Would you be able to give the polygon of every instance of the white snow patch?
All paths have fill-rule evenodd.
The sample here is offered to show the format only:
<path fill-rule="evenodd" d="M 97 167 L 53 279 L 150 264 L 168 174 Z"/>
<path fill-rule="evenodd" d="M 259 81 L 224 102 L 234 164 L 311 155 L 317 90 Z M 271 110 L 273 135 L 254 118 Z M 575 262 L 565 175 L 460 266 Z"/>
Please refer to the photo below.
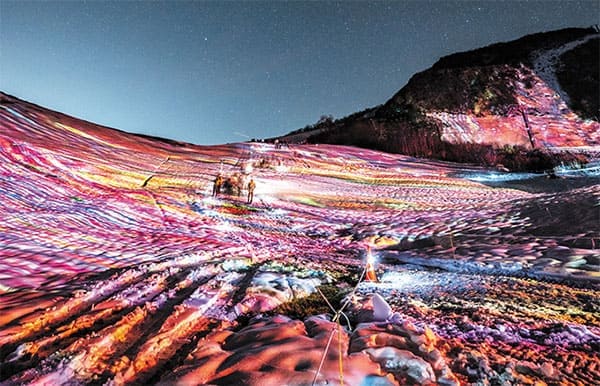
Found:
<path fill-rule="evenodd" d="M 372 298 L 373 308 L 373 317 L 375 321 L 384 321 L 388 319 L 392 313 L 392 309 L 383 297 L 377 293 L 375 293 Z"/>
<path fill-rule="evenodd" d="M 560 57 L 564 53 L 572 50 L 578 46 L 583 44 L 594 38 L 598 38 L 598 34 L 592 34 L 550 50 L 539 50 L 533 53 L 532 63 L 533 61 L 534 70 L 538 76 L 546 82 L 548 86 L 558 93 L 564 102 L 568 104 L 569 100 L 568 96 L 561 88 L 556 76 L 557 64 Z"/>

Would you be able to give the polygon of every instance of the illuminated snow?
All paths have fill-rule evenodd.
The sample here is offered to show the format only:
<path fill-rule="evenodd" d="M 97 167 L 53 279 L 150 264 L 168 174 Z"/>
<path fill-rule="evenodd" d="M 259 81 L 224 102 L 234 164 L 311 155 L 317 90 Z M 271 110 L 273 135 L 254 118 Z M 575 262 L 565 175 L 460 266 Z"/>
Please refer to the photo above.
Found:
<path fill-rule="evenodd" d="M 563 196 L 488 187 L 471 179 L 502 181 L 505 175 L 487 170 L 339 146 L 294 145 L 287 149 L 257 142 L 206 147 L 158 143 L 17 103 L 0 110 L 0 377 L 6 384 L 146 384 L 150 382 L 224 384 L 302 384 L 339 382 L 341 357 L 343 375 L 348 384 L 468 383 L 469 379 L 491 383 L 531 384 L 561 380 L 571 384 L 597 383 L 598 310 L 593 300 L 599 278 L 596 229 L 569 230 L 577 221 L 567 224 L 559 237 L 540 233 L 539 218 L 552 220 Z M 248 206 L 245 195 L 210 197 L 216 173 L 233 174 L 250 158 L 257 184 L 255 202 Z M 317 289 L 351 300 L 344 312 L 353 323 L 339 327 Z M 350 295 L 370 255 L 379 281 L 359 283 L 355 294 Z M 272 314 L 283 305 L 294 312 L 325 312 L 331 315 L 279 316 Z M 600 195 L 594 184 L 568 193 L 591 199 Z M 531 178 L 527 175 L 505 174 L 511 178 Z M 331 352 L 322 355 L 329 341 Z M 596 132 L 587 130 L 591 142 Z M 586 173 L 597 173 L 592 165 Z"/>

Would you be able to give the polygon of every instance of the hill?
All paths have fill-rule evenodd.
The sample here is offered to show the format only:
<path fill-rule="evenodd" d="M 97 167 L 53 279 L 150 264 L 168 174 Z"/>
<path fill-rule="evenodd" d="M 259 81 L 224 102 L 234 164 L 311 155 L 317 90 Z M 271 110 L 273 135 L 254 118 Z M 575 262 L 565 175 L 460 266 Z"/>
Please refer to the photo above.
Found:
<path fill-rule="evenodd" d="M 599 284 L 597 199 L 600 195 L 598 178 L 561 178 L 557 189 L 542 189 L 556 180 L 537 178 L 534 192 L 502 186 L 501 178 L 520 178 L 518 186 L 527 186 L 530 175 L 501 174 L 482 168 L 334 145 L 278 147 L 263 143 L 200 146 L 139 136 L 87 122 L 2 94 L 0 98 L 0 384 L 5 385 L 39 384 L 58 385 L 108 384 L 113 385 L 272 385 L 343 384 L 414 385 L 505 384 L 599 384 L 600 311 L 596 295 Z M 251 176 L 257 183 L 254 202 L 248 204 L 243 183 L 241 196 L 226 189 L 213 197 L 213 181 L 217 175 L 246 182 Z"/>
<path fill-rule="evenodd" d="M 570 162 L 579 161 L 576 156 L 565 156 L 566 151 L 596 151 L 600 143 L 599 105 L 600 97 L 600 35 L 596 29 L 573 28 L 530 35 L 511 42 L 495 44 L 468 52 L 455 54 L 442 58 L 429 69 L 413 76 L 406 85 L 389 100 L 383 104 L 338 120 L 324 119 L 317 124 L 281 137 L 282 141 L 298 141 L 350 145 L 421 157 L 494 165 L 500 163 L 514 170 L 543 170 L 565 161 Z"/>

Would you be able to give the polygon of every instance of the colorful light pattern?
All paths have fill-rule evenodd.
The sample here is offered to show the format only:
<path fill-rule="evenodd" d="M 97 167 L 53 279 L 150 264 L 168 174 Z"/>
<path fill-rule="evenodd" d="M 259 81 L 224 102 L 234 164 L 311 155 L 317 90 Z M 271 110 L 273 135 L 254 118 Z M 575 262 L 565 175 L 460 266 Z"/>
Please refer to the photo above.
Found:
<path fill-rule="evenodd" d="M 600 146 L 600 124 L 596 121 L 582 119 L 570 109 L 565 102 L 567 94 L 562 92 L 555 73 L 557 64 L 555 62 L 560 55 L 592 39 L 597 39 L 597 35 L 589 35 L 551 50 L 541 50 L 534 60 L 534 73 L 523 67 L 517 70 L 517 80 L 512 84 L 517 101 L 508 114 L 459 114 L 447 112 L 431 112 L 430 116 L 442 122 L 442 137 L 445 141 L 457 143 L 468 142 L 495 144 L 499 146 L 510 145 L 532 146 L 528 135 L 531 134 L 534 145 L 539 148 L 594 147 Z"/>
<path fill-rule="evenodd" d="M 324 283 L 340 284 L 341 276 L 351 277 L 364 267 L 364 251 L 370 246 L 377 255 L 378 283 L 362 283 L 349 311 L 359 320 L 369 309 L 370 297 L 376 292 L 387 298 L 397 318 L 382 326 L 367 324 L 336 335 L 333 346 L 345 347 L 346 379 L 351 383 L 370 379 L 393 384 L 437 382 L 447 384 L 478 382 L 593 384 L 599 381 L 598 281 L 598 229 L 561 229 L 561 235 L 542 233 L 535 205 L 552 211 L 565 195 L 539 194 L 487 186 L 459 176 L 483 170 L 339 146 L 294 146 L 289 149 L 256 143 L 203 147 L 145 139 L 87 123 L 4 96 L 0 109 L 0 378 L 7 384 L 25 384 L 197 382 L 218 383 L 311 382 L 333 323 L 326 320 L 295 321 L 273 318 L 243 326 L 243 320 L 305 296 Z M 246 205 L 244 195 L 211 197 L 213 178 L 219 173 L 245 175 L 250 164 L 257 185 L 254 205 Z M 319 376 L 332 380 L 337 376 L 338 356 L 333 351 Z M 303 348 L 307 363 L 292 355 L 277 359 L 282 349 Z M 572 197 L 600 197 L 598 185 L 573 192 Z M 548 280 L 567 279 L 574 284 L 554 284 Z M 400 362 L 419 373 L 402 372 Z"/>

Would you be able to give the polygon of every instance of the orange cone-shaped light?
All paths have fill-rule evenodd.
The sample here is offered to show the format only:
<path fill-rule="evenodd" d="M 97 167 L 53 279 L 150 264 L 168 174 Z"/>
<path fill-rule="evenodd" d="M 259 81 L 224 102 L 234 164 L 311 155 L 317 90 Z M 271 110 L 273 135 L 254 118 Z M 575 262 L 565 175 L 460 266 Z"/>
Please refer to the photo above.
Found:
<path fill-rule="evenodd" d="M 374 258 L 371 253 L 370 246 L 367 251 L 366 266 L 365 280 L 371 282 L 378 282 L 377 275 L 376 277 L 374 262 L 375 264 Z"/>

